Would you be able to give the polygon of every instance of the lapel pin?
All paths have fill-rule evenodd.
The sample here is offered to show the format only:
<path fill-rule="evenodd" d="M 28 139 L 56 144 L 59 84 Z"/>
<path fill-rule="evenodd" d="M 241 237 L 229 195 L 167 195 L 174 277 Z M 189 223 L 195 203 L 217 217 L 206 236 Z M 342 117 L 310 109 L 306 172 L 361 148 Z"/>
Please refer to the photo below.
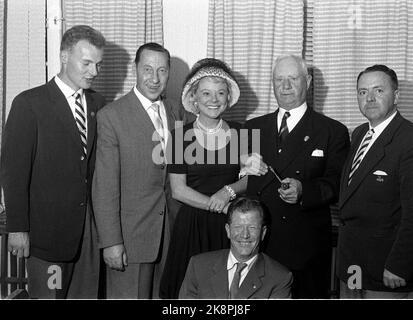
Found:
<path fill-rule="evenodd" d="M 384 180 L 382 176 L 378 175 L 376 180 L 379 182 L 383 182 Z"/>
<path fill-rule="evenodd" d="M 311 138 L 309 136 L 305 136 L 304 139 L 305 143 L 306 142 Z"/>

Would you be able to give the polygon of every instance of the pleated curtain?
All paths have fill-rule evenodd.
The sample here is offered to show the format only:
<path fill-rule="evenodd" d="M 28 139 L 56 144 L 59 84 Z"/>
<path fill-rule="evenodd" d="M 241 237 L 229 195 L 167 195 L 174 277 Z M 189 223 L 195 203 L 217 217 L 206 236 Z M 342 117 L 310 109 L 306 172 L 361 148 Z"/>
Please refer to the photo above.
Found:
<path fill-rule="evenodd" d="M 214 57 L 225 61 L 233 70 L 240 85 L 241 95 L 239 103 L 226 113 L 225 118 L 239 121 L 243 121 L 275 110 L 277 106 L 273 93 L 272 84 L 272 69 L 274 58 L 283 53 L 293 53 L 301 56 L 303 49 L 303 0 L 247 0 L 243 1 L 229 0 L 209 0 L 208 38 L 207 53 L 208 57 Z"/>
<path fill-rule="evenodd" d="M 368 0 L 338 1 L 314 0 L 313 43 L 313 61 L 316 68 L 314 76 L 314 107 L 325 114 L 342 122 L 351 130 L 362 123 L 367 121 L 359 112 L 356 93 L 356 82 L 359 72 L 372 64 L 384 64 L 396 71 L 399 79 L 399 88 L 401 95 L 399 102 L 399 111 L 409 119 L 413 121 L 413 2 L 409 0 Z"/>
<path fill-rule="evenodd" d="M 108 102 L 115 100 L 129 91 L 133 87 L 136 82 L 136 75 L 134 69 L 134 61 L 137 48 L 141 45 L 147 42 L 156 42 L 163 45 L 163 27 L 162 0 L 124 0 L 118 1 L 96 0 L 65 0 L 63 7 L 66 29 L 78 24 L 87 24 L 97 29 L 103 33 L 108 42 L 104 55 L 104 62 L 99 76 L 94 83 L 94 89 L 103 94 Z"/>

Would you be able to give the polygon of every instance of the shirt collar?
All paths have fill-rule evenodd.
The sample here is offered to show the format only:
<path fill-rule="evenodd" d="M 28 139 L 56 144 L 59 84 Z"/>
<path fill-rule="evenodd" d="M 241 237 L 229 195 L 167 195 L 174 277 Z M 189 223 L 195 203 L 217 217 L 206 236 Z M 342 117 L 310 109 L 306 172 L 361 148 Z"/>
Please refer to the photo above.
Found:
<path fill-rule="evenodd" d="M 77 91 L 82 97 L 83 93 L 83 89 L 81 87 L 80 89 L 76 91 L 74 90 L 68 85 L 64 82 L 56 75 L 54 79 L 55 79 L 55 82 L 64 95 L 66 99 L 67 99 L 73 96 Z"/>
<path fill-rule="evenodd" d="M 372 127 L 369 121 L 369 127 L 370 129 L 374 129 L 374 132 L 375 136 L 379 136 L 389 124 L 393 119 L 396 115 L 397 113 L 397 109 L 391 116 L 379 124 L 375 127 Z"/>
<path fill-rule="evenodd" d="M 227 262 L 227 270 L 231 270 L 237 262 L 238 264 L 239 262 L 234 256 L 231 250 L 230 250 Z M 244 263 L 248 264 L 247 265 L 247 269 L 251 269 L 250 268 L 255 261 L 258 256 L 258 253 Z"/>
<path fill-rule="evenodd" d="M 281 117 L 283 117 L 284 113 L 288 111 L 289 112 L 291 117 L 296 118 L 300 118 L 303 116 L 307 109 L 307 104 L 305 101 L 303 104 L 298 107 L 294 108 L 290 110 L 287 110 L 283 108 L 279 107 L 279 112 Z"/>
<path fill-rule="evenodd" d="M 160 105 L 160 100 L 153 102 L 147 98 L 142 94 L 140 92 L 137 88 L 138 87 L 134 86 L 134 91 L 136 95 L 141 103 L 143 107 L 147 112 L 149 108 L 150 108 L 153 103 Z"/>

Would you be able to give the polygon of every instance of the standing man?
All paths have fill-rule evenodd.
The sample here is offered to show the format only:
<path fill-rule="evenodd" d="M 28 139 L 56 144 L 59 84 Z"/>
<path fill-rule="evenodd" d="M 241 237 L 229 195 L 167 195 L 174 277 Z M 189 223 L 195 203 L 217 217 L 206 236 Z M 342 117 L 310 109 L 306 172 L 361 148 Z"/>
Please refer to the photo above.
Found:
<path fill-rule="evenodd" d="M 293 272 L 294 280 L 291 293 L 293 298 L 328 298 L 331 256 L 331 219 L 329 205 L 337 201 L 341 171 L 349 146 L 348 132 L 345 126 L 338 122 L 314 111 L 306 106 L 306 96 L 311 80 L 305 61 L 298 57 L 289 55 L 276 58 L 273 74 L 274 93 L 279 107 L 275 112 L 248 121 L 245 126 L 250 129 L 260 129 L 260 146 L 262 161 L 276 171 L 283 180 L 284 189 L 270 169 L 265 176 L 249 176 L 247 193 L 251 196 L 259 197 L 269 210 L 271 218 L 268 241 L 264 250 L 269 256 L 283 264 Z"/>
<path fill-rule="evenodd" d="M 101 67 L 105 40 L 101 33 L 88 26 L 80 25 L 67 30 L 63 36 L 60 49 L 61 69 L 59 74 L 46 84 L 23 92 L 14 99 L 4 131 L 1 164 L 1 176 L 7 210 L 8 250 L 18 257 L 27 257 L 28 285 L 30 298 L 97 298 L 99 269 L 99 254 L 90 198 L 91 180 L 94 168 L 96 140 L 96 113 L 104 104 L 104 98 L 90 88 Z"/>
<path fill-rule="evenodd" d="M 98 134 L 96 168 L 93 184 L 93 200 L 100 243 L 107 266 L 107 298 L 140 298 L 147 299 L 158 296 L 159 282 L 169 241 L 171 204 L 170 192 L 163 155 L 168 138 L 168 131 L 173 129 L 176 121 L 183 119 L 183 108 L 179 108 L 161 97 L 169 79 L 170 57 L 168 50 L 156 43 L 146 43 L 137 50 L 135 62 L 137 79 L 136 86 L 127 94 L 116 101 L 104 107 L 98 114 Z"/>
<path fill-rule="evenodd" d="M 293 279 L 291 272 L 265 254 L 259 252 L 261 243 L 265 236 L 267 229 L 264 209 L 258 201 L 242 197 L 233 201 L 228 208 L 227 221 L 225 227 L 227 235 L 231 242 L 231 248 L 203 253 L 191 258 L 179 295 L 179 299 L 282 299 L 291 298 L 291 286 Z"/>
<path fill-rule="evenodd" d="M 392 298 L 413 298 L 413 128 L 413 124 L 402 117 L 396 108 L 399 96 L 397 74 L 385 65 L 375 65 L 367 68 L 359 74 L 357 81 L 357 93 L 359 108 L 362 114 L 367 118 L 368 122 L 356 128 L 353 133 L 351 150 L 344 167 L 341 183 L 339 207 L 342 224 L 339 230 L 338 253 L 338 267 L 337 272 L 340 279 L 340 298 Z"/>

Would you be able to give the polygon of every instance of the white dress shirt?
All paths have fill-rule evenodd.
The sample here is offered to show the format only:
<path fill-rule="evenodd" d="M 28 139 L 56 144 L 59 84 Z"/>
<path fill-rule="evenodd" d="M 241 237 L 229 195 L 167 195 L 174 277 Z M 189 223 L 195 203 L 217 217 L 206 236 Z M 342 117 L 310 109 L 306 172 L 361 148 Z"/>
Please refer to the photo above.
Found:
<path fill-rule="evenodd" d="M 83 89 L 79 89 L 78 91 L 73 90 L 72 88 L 65 83 L 56 75 L 54 79 L 56 84 L 62 92 L 66 99 L 69 105 L 73 115 L 75 121 L 76 121 L 75 112 L 76 108 L 75 99 L 76 94 L 79 93 L 81 96 L 82 105 L 85 111 L 86 119 L 85 121 L 86 125 L 86 137 L 87 135 L 88 126 L 87 115 L 87 104 L 84 93 L 83 94 Z"/>
<path fill-rule="evenodd" d="M 231 284 L 237 267 L 236 268 L 236 263 L 240 263 L 239 262 L 234 256 L 230 249 L 230 252 L 228 256 L 227 264 L 228 276 L 228 288 L 230 289 Z M 247 264 L 247 266 L 241 272 L 241 273 L 239 285 L 240 287 L 242 283 L 256 260 L 258 256 L 258 254 L 257 254 L 248 260 L 249 261 L 243 262 Z"/>
<path fill-rule="evenodd" d="M 305 101 L 303 104 L 296 108 L 289 110 L 284 109 L 280 107 L 279 106 L 279 111 L 277 117 L 277 125 L 278 131 L 280 130 L 281 126 L 282 119 L 284 115 L 287 110 L 290 114 L 290 117 L 287 118 L 287 123 L 288 131 L 291 132 L 304 115 L 307 109 L 307 105 Z"/>
<path fill-rule="evenodd" d="M 372 127 L 370 123 L 369 124 L 369 129 L 374 129 L 374 133 L 370 142 L 363 154 L 361 158 L 361 162 L 363 160 L 367 153 L 370 149 L 374 143 L 385 129 L 393 119 L 396 115 L 397 112 L 394 112 L 391 116 L 375 127 Z M 361 142 L 360 144 L 355 154 L 357 154 L 358 150 L 361 146 Z M 362 141 L 364 138 L 363 136 L 363 138 Z"/>
<path fill-rule="evenodd" d="M 164 134 L 165 146 L 167 145 L 169 135 L 167 117 L 165 109 L 165 107 L 162 101 L 160 100 L 153 102 L 140 93 L 138 89 L 134 85 L 134 91 L 140 102 L 152 121 L 155 127 L 156 125 L 156 118 L 154 117 L 157 117 L 156 112 L 151 106 L 154 102 L 155 103 L 159 105 L 159 111 L 161 118 L 164 130 Z"/>

